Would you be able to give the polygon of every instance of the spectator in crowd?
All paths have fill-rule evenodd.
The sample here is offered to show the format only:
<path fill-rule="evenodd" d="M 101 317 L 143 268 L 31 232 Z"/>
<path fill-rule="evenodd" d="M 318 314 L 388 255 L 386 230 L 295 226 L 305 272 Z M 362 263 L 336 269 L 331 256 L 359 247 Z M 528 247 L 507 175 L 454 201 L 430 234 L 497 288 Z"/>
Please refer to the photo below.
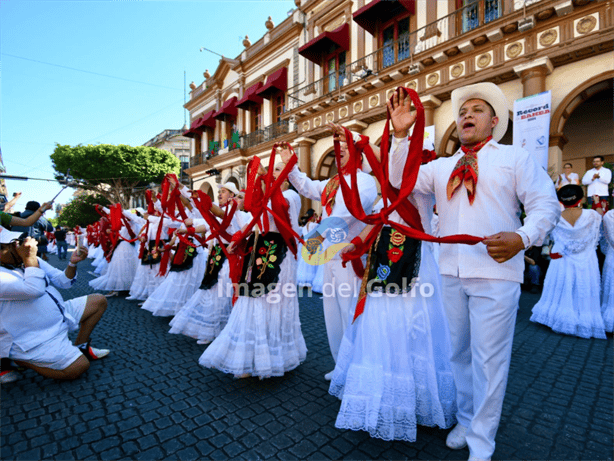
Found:
<path fill-rule="evenodd" d="M 56 241 L 58 255 L 58 259 L 65 260 L 67 256 L 67 251 L 68 245 L 66 239 L 66 230 L 59 226 L 55 230 L 54 234 Z"/>
<path fill-rule="evenodd" d="M 51 202 L 46 202 L 39 208 L 35 212 L 30 214 L 26 217 L 20 217 L 12 215 L 6 212 L 0 211 L 0 226 L 1 226 L 7 229 L 12 228 L 11 226 L 22 226 L 27 228 L 35 223 L 43 214 L 47 210 L 51 208 Z"/>
<path fill-rule="evenodd" d="M 593 158 L 593 168 L 586 172 L 582 179 L 582 184 L 588 186 L 587 189 L 588 205 L 591 207 L 594 201 L 594 196 L 599 196 L 600 200 L 608 200 L 608 186 L 612 178 L 612 171 L 603 166 L 604 162 L 604 156 L 598 155 Z"/>
<path fill-rule="evenodd" d="M 73 254 L 66 270 L 62 272 L 36 257 L 37 245 L 35 239 L 28 237 L 20 241 L 21 233 L 12 232 L 0 227 L 0 357 L 12 359 L 17 365 L 32 369 L 43 376 L 56 379 L 75 379 L 89 368 L 89 361 L 99 359 L 109 354 L 108 350 L 90 347 L 90 335 L 106 309 L 107 303 L 105 296 L 95 294 L 64 301 L 59 292 L 50 285 L 49 281 L 61 288 L 69 288 L 75 280 L 77 264 L 88 256 L 85 249 Z M 69 340 L 68 331 L 79 329 L 74 346 Z"/>
<path fill-rule="evenodd" d="M 14 194 L 13 192 L 13 196 L 10 201 L 5 201 L 6 199 L 4 195 L 0 195 L 0 211 L 4 211 L 6 213 L 10 213 L 12 208 L 21 196 L 23 192 L 15 192 Z"/>
<path fill-rule="evenodd" d="M 41 215 L 31 226 L 13 225 L 11 230 L 17 232 L 27 232 L 29 236 L 37 240 L 46 232 L 53 232 L 53 227 L 50 222 L 46 219 Z M 42 209 L 41 205 L 35 201 L 29 201 L 26 205 L 25 211 L 21 213 L 20 218 L 27 218 Z"/>
<path fill-rule="evenodd" d="M 569 184 L 574 184 L 579 185 L 580 181 L 579 177 L 577 173 L 572 172 L 572 163 L 565 163 L 563 168 L 563 172 L 558 176 L 555 186 L 557 190 L 563 186 Z"/>

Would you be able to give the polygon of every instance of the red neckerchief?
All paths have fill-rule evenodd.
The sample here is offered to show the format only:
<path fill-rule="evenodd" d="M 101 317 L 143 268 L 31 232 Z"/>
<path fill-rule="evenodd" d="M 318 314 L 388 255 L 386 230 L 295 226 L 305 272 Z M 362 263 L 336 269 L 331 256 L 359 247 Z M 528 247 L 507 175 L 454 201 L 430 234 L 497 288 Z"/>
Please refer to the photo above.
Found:
<path fill-rule="evenodd" d="M 321 201 L 322 205 L 326 210 L 329 217 L 332 213 L 332 210 L 334 206 L 336 194 L 339 188 L 340 181 L 339 180 L 339 172 L 335 176 L 328 181 L 322 193 L 321 197 Z M 352 173 L 352 167 L 350 167 L 350 161 L 348 161 L 345 166 L 341 168 L 341 175 L 347 175 Z"/>
<path fill-rule="evenodd" d="M 356 245 L 356 250 L 341 255 L 345 265 L 350 260 L 356 273 L 360 278 L 365 274 L 360 258 L 372 245 L 384 225 L 391 225 L 388 216 L 395 210 L 407 224 L 407 226 L 394 223 L 394 228 L 408 237 L 431 242 L 476 244 L 484 239 L 482 238 L 463 234 L 437 238 L 424 233 L 418 210 L 407 200 L 415 185 L 423 154 L 424 118 L 424 110 L 416 91 L 401 87 L 396 91 L 403 91 L 410 96 L 417 112 L 417 116 L 410 144 L 406 163 L 404 167 L 401 188 L 397 190 L 390 184 L 388 168 L 390 114 L 387 110 L 387 120 L 382 138 L 380 152 L 381 159 L 379 163 L 367 140 L 361 139 L 364 146 L 363 150 L 375 176 L 381 186 L 383 207 L 380 212 L 369 215 L 365 213 L 361 203 L 356 173 L 351 175 L 351 188 L 341 175 L 340 184 L 348 210 L 356 218 L 368 224 L 372 224 L 373 228 L 363 243 L 358 237 L 351 242 Z M 357 161 L 356 151 L 350 131 L 345 129 L 351 160 Z M 366 294 L 356 305 L 354 320 L 364 312 Z M 338 141 L 335 141 L 335 153 L 338 163 L 340 158 L 340 147 Z"/>
<path fill-rule="evenodd" d="M 474 203 L 479 172 L 477 155 L 478 151 L 492 139 L 491 135 L 484 140 L 472 148 L 461 146 L 461 149 L 464 154 L 458 161 L 449 179 L 447 186 L 447 197 L 449 201 L 461 184 L 465 185 L 470 205 Z"/>

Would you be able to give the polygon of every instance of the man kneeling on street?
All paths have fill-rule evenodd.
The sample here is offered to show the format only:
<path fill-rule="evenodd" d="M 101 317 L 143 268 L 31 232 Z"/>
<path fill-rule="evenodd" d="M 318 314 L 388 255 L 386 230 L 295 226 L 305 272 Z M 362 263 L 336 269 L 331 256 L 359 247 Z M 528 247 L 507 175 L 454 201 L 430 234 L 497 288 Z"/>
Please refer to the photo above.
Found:
<path fill-rule="evenodd" d="M 90 346 L 90 334 L 106 310 L 107 302 L 103 295 L 94 294 L 64 301 L 60 294 L 50 283 L 60 288 L 70 288 L 75 279 L 76 265 L 87 257 L 87 249 L 73 252 L 65 272 L 60 271 L 37 257 L 37 242 L 31 238 L 20 239 L 21 233 L 8 231 L 0 226 L 0 357 L 11 359 L 20 366 L 30 368 L 43 376 L 55 379 L 76 379 L 89 368 L 89 362 L 106 356 L 110 350 L 97 349 Z M 78 329 L 75 345 L 71 343 L 67 333 Z"/>

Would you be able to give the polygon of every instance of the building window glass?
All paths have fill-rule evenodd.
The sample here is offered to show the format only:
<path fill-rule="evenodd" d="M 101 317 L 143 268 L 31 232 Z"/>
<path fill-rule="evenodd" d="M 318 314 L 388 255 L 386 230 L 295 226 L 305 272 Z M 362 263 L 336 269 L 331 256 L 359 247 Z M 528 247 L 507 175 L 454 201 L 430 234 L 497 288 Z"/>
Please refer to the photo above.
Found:
<path fill-rule="evenodd" d="M 285 96 L 283 92 L 279 91 L 273 95 L 271 99 L 273 108 L 273 123 L 278 123 L 281 119 L 281 117 L 285 110 Z"/>
<path fill-rule="evenodd" d="M 410 53 L 409 40 L 409 15 L 403 18 L 396 19 L 384 24 L 380 38 L 380 43 L 382 50 L 382 66 L 387 67 L 405 59 L 409 57 Z"/>
<path fill-rule="evenodd" d="M 325 81 L 328 92 L 331 92 L 340 87 L 343 86 L 344 80 L 346 76 L 346 51 L 340 51 L 340 52 L 330 55 L 325 59 L 323 68 L 326 76 Z"/>

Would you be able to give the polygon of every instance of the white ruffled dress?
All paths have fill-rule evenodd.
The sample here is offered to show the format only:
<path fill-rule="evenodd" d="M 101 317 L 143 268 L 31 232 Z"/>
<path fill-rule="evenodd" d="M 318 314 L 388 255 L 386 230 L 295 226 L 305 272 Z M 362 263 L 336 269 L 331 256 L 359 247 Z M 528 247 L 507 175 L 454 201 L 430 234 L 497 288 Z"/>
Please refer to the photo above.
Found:
<path fill-rule="evenodd" d="M 604 240 L 602 246 L 602 251 L 606 256 L 602 270 L 601 291 L 601 311 L 606 331 L 612 333 L 614 328 L 614 210 L 610 210 L 603 216 L 603 226 Z"/>
<path fill-rule="evenodd" d="M 573 226 L 562 217 L 551 233 L 554 243 L 552 252 L 563 256 L 558 259 L 552 259 L 547 272 L 541 298 L 533 308 L 530 320 L 547 326 L 556 332 L 586 338 L 592 337 L 605 339 L 605 329 L 600 307 L 600 277 L 596 249 L 600 234 L 601 217 L 596 211 L 585 209 Z"/>
<path fill-rule="evenodd" d="M 303 245 L 299 243 L 298 250 L 297 279 L 298 286 L 311 287 L 317 271 L 318 267 L 307 263 L 302 255 Z M 310 222 L 301 228 L 302 230 L 302 236 L 305 241 L 311 231 L 317 227 L 317 223 Z"/>
<path fill-rule="evenodd" d="M 218 274 L 217 283 L 209 289 L 198 289 L 170 322 L 170 334 L 183 334 L 198 340 L 198 344 L 206 344 L 214 340 L 221 332 L 228 322 L 232 307 L 232 286 L 230 282 L 229 267 L 229 261 L 225 259 Z M 228 231 L 231 235 L 249 222 L 251 215 L 237 210 L 229 227 Z M 204 220 L 193 223 L 195 227 L 200 224 L 207 224 Z"/>
<path fill-rule="evenodd" d="M 113 253 L 111 260 L 108 264 L 103 255 L 100 263 L 94 273 L 101 273 L 101 276 L 90 281 L 89 284 L 94 290 L 109 291 L 128 291 L 132 283 L 137 268 L 138 254 L 135 245 L 121 239 L 118 244 Z M 126 239 L 131 239 L 131 235 L 124 225 L 120 231 L 120 235 Z M 132 229 L 136 235 L 138 232 L 138 222 L 133 220 L 128 216 Z M 124 212 L 130 215 L 131 213 Z"/>
<path fill-rule="evenodd" d="M 293 296 L 285 296 L 283 286 L 288 285 L 296 285 L 296 267 L 297 261 L 289 249 L 280 266 L 278 289 L 260 297 L 239 296 L 233 308 L 227 324 L 220 334 L 208 347 L 198 360 L 200 364 L 209 368 L 215 368 L 223 372 L 240 376 L 246 374 L 263 378 L 279 376 L 297 367 L 305 360 L 307 350 L 300 325 L 298 298 L 296 289 Z M 290 189 L 282 193 L 289 204 L 289 217 L 294 230 L 299 234 L 298 217 L 301 204 L 299 195 Z M 270 214 L 271 232 L 278 232 Z"/>
<path fill-rule="evenodd" d="M 329 393 L 341 399 L 341 406 L 335 424 L 336 428 L 367 431 L 372 437 L 388 440 L 416 441 L 417 425 L 446 428 L 456 423 L 456 390 L 450 365 L 451 347 L 449 330 L 441 296 L 441 284 L 438 266 L 433 255 L 433 243 L 422 242 L 418 283 L 409 292 L 400 294 L 368 293 L 363 314 L 345 331 L 330 386 Z M 411 198 L 418 207 L 426 233 L 430 233 L 431 200 L 421 195 Z M 392 222 L 403 222 L 395 211 L 390 217 Z"/>

